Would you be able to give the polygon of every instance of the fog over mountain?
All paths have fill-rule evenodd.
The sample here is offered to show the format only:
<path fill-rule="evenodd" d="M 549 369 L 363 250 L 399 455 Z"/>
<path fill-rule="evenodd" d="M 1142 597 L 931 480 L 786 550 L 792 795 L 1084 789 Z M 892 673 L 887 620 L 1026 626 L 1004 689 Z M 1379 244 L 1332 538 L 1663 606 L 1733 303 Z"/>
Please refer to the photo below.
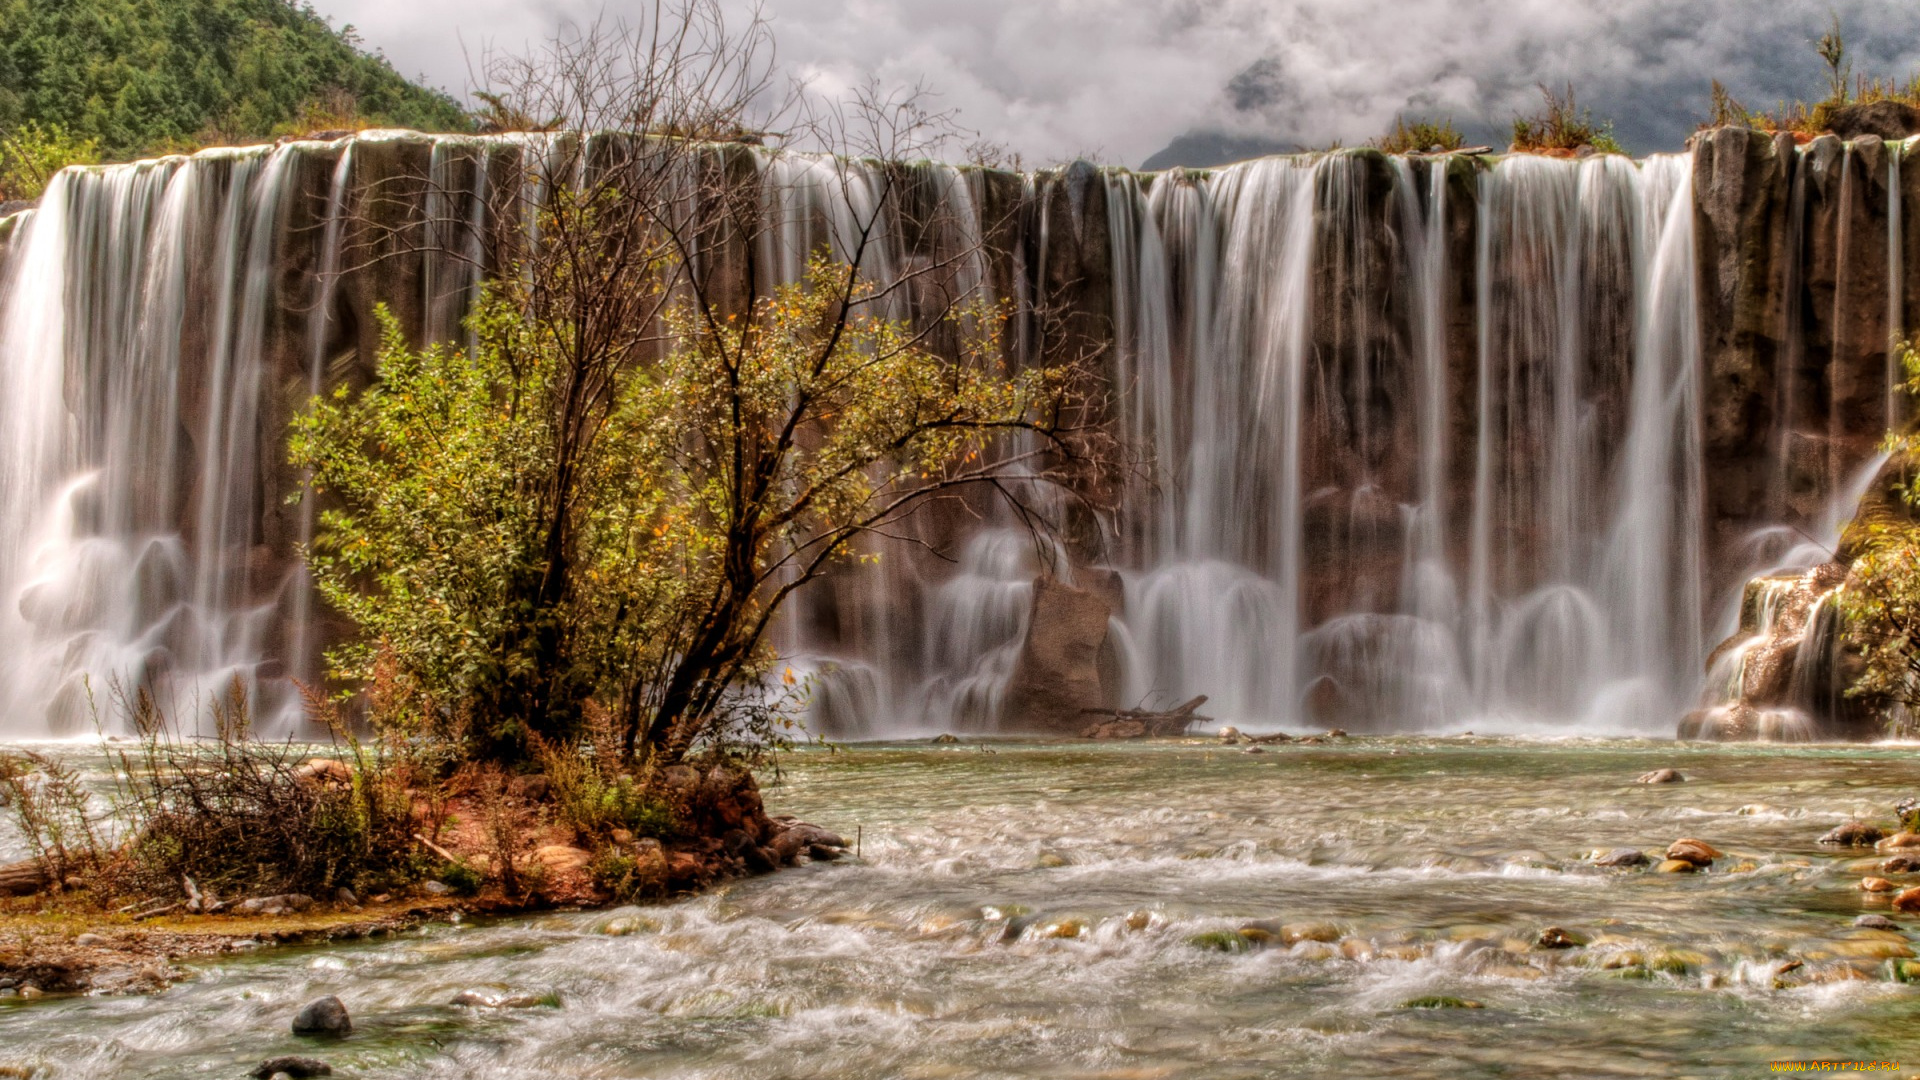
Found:
<path fill-rule="evenodd" d="M 969 0 L 768 0 L 783 68 L 828 95 L 873 75 L 892 83 L 927 82 L 967 127 L 1037 163 L 1085 155 L 1127 164 L 1196 164 L 1302 146 L 1365 142 L 1403 115 L 1454 119 L 1471 137 L 1502 144 L 1511 117 L 1538 104 L 1537 83 L 1572 83 L 1634 153 L 1679 148 L 1707 108 L 1709 80 L 1717 77 L 1752 107 L 1819 93 L 1825 75 L 1811 44 L 1838 11 L 1858 72 L 1907 76 L 1920 69 L 1920 5 L 1889 0 L 1559 0 Z M 470 86 L 469 60 L 488 45 L 513 51 L 568 22 L 640 12 L 639 4 L 580 0 L 325 0 L 327 14 L 354 25 L 401 68 L 458 92 Z"/>

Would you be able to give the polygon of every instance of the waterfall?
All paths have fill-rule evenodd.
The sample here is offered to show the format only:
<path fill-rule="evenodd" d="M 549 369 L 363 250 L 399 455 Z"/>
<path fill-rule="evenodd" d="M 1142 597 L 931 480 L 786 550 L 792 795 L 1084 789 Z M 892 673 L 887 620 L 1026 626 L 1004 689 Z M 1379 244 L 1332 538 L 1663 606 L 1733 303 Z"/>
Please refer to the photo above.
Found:
<path fill-rule="evenodd" d="M 259 462 L 279 452 L 279 434 L 261 431 L 258 418 L 288 153 L 258 149 L 59 174 L 23 228 L 0 309 L 0 357 L 8 405 L 0 420 L 9 452 L 0 523 L 7 533 L 0 583 L 8 602 L 0 612 L 8 656 L 0 672 L 0 699 L 10 704 L 12 733 L 88 731 L 114 680 L 155 686 L 164 704 L 194 713 L 197 702 L 238 678 L 256 692 L 255 670 L 272 662 L 272 582 L 258 565 Z M 263 731 L 282 721 L 288 695 L 254 695 Z M 212 284 L 210 297 L 193 287 L 201 274 Z"/>
<path fill-rule="evenodd" d="M 877 280 L 905 281 L 877 302 L 944 349 L 957 340 L 947 315 L 976 300 L 1007 306 L 1006 365 L 1033 364 L 1062 316 L 1098 328 L 1111 424 L 1138 466 L 1119 473 L 1117 505 L 1093 541 L 1039 545 L 985 499 L 925 515 L 795 602 L 774 632 L 782 658 L 814 679 L 813 721 L 841 735 L 995 727 L 1026 635 L 1035 576 L 1117 583 L 1108 640 L 1125 705 L 1209 695 L 1208 713 L 1246 726 L 1665 733 L 1702 686 L 1707 614 L 1739 606 L 1716 559 L 1776 568 L 1813 561 L 1785 540 L 1851 488 L 1824 474 L 1864 460 L 1834 434 L 1851 422 L 1810 374 L 1809 326 L 1843 314 L 1802 263 L 1877 239 L 1813 228 L 1819 209 L 1876 199 L 1864 149 L 1806 149 L 1783 178 L 1785 288 L 1778 376 L 1761 388 L 1776 420 L 1761 432 L 1753 526 L 1723 538 L 1704 418 L 1714 406 L 1701 336 L 1693 156 L 1549 158 L 1340 152 L 1152 174 L 1076 166 L 1022 175 L 931 163 L 894 165 L 747 149 L 768 227 L 742 256 L 757 290 L 798 279 L 812 253 L 855 259 Z M 61 173 L 38 206 L 0 227 L 0 610 L 0 734 L 79 733 L 109 680 L 153 685 L 187 705 L 242 679 L 268 733 L 301 732 L 292 680 L 316 675 L 318 651 L 338 636 L 293 556 L 315 525 L 284 452 L 284 423 L 312 394 L 371 372 L 372 304 L 387 301 L 418 340 L 456 340 L 481 274 L 490 153 L 553 154 L 556 136 L 441 137 L 376 133 Z M 345 250 L 364 191 L 401 166 L 419 172 L 417 245 L 372 269 Z M 1901 207 L 1887 203 L 1887 327 L 1904 327 Z M 1887 191 L 1900 190 L 1900 146 L 1888 146 Z M 1887 415 L 1898 405 L 1888 352 Z"/>

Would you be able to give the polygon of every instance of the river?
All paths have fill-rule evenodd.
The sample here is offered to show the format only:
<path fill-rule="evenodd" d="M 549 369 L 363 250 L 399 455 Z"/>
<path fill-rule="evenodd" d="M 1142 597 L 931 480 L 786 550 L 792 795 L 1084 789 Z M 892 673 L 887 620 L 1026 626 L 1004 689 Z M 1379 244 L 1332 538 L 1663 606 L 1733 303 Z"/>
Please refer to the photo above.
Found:
<path fill-rule="evenodd" d="M 1871 855 L 1819 847 L 1818 835 L 1857 814 L 1889 822 L 1894 801 L 1920 792 L 1920 758 L 1911 746 L 1693 746 L 1654 741 L 1385 737 L 1277 747 L 1259 755 L 1210 744 L 868 744 L 794 752 L 768 787 L 769 806 L 860 837 L 860 858 L 803 867 L 656 908 L 435 925 L 388 939 L 191 964 L 192 977 L 154 996 L 0 999 L 0 1065 L 38 1066 L 45 1077 L 238 1077 L 270 1055 L 310 1053 L 350 1078 L 642 1077 L 681 1080 L 1028 1077 L 1065 1080 L 1303 1076 L 1435 1077 L 1760 1075 L 1770 1060 L 1819 1058 L 1920 1063 L 1920 989 L 1893 978 L 1905 935 L 1853 929 L 1853 918 L 1888 906 L 1855 888 Z M 1689 835 L 1727 853 L 1707 874 L 1598 870 L 1586 858 L 1595 848 L 1660 848 Z M 287 1033 L 293 1011 L 324 993 L 344 999 L 357 1029 L 341 1043 L 309 1043 Z M 1222 952 L 1220 934 L 1259 919 L 1335 939 Z M 525 997 L 527 1008 L 452 1006 L 461 992 Z M 1637 786 L 1635 776 L 1661 766 L 1681 769 L 1688 783 Z M 1548 925 L 1590 942 L 1567 950 L 1535 946 Z M 1481 1007 L 1408 1007 L 1426 998 Z"/>

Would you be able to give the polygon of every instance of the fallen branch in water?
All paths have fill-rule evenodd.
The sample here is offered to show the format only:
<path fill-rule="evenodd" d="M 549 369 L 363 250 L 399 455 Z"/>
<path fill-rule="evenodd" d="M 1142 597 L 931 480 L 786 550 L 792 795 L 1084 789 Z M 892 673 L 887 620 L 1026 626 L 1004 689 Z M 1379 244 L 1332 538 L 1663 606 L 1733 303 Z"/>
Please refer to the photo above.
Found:
<path fill-rule="evenodd" d="M 1083 714 L 1107 718 L 1089 725 L 1083 732 L 1083 737 L 1100 739 L 1181 736 L 1194 723 L 1210 722 L 1212 718 L 1198 715 L 1195 710 L 1209 699 L 1206 695 L 1199 695 L 1169 710 L 1086 708 L 1079 710 Z"/>

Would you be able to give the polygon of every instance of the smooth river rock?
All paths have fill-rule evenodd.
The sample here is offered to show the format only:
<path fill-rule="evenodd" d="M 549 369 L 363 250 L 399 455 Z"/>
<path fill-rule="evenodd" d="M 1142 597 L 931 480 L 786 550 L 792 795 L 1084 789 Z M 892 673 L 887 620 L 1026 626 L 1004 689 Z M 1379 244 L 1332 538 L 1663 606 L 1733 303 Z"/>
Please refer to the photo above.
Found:
<path fill-rule="evenodd" d="M 1635 782 L 1642 784 L 1663 784 L 1684 782 L 1687 778 L 1676 770 L 1669 768 L 1663 768 L 1645 773 L 1638 777 Z"/>
<path fill-rule="evenodd" d="M 1644 852 L 1633 848 L 1615 848 L 1603 854 L 1594 860 L 1596 866 L 1612 868 L 1640 867 L 1648 865 L 1651 860 Z"/>
<path fill-rule="evenodd" d="M 1717 859 L 1722 857 L 1722 853 L 1703 841 L 1691 838 L 1681 838 L 1670 845 L 1666 853 L 1668 859 L 1688 862 L 1698 866 L 1707 866 Z"/>
<path fill-rule="evenodd" d="M 343 1036 L 351 1032 L 352 1026 L 347 1009 L 337 996 L 330 995 L 310 1002 L 299 1011 L 291 1025 L 292 1032 L 297 1035 Z"/>

